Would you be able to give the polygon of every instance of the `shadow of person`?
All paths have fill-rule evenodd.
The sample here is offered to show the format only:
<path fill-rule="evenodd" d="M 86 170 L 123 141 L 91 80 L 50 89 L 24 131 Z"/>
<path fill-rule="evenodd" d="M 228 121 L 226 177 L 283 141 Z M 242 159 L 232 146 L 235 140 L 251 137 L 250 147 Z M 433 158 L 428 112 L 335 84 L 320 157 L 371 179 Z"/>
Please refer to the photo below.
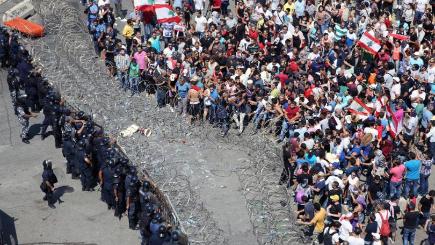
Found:
<path fill-rule="evenodd" d="M 29 127 L 28 138 L 30 139 L 35 138 L 33 137 L 37 135 L 40 134 L 40 129 L 41 131 L 42 124 L 38 123 L 34 124 L 33 124 Z"/>
<path fill-rule="evenodd" d="M 66 193 L 70 193 L 74 192 L 74 188 L 66 185 L 67 186 L 61 186 L 54 189 L 52 200 L 52 204 L 56 203 L 57 201 L 60 205 L 63 201 L 60 198 Z"/>
<path fill-rule="evenodd" d="M 16 232 L 15 223 L 16 219 L 15 218 L 10 216 L 1 210 L 0 211 L 0 244 L 14 244 L 14 245 L 18 244 L 18 241 Z"/>

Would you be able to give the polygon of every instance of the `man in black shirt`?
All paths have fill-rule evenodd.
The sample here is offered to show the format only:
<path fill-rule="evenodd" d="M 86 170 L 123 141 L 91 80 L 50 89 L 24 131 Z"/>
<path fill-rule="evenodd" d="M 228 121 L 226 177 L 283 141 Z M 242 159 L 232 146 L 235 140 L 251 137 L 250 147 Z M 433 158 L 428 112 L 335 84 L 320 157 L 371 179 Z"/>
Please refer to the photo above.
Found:
<path fill-rule="evenodd" d="M 403 224 L 404 222 L 403 231 L 403 244 L 407 245 L 408 244 L 414 244 L 415 236 L 416 234 L 416 230 L 418 226 L 420 213 L 419 211 L 415 210 L 415 204 L 409 202 L 408 207 L 409 211 L 405 214 L 403 220 L 404 218 Z"/>
<path fill-rule="evenodd" d="M 423 214 L 423 217 L 420 223 L 420 224 L 424 225 L 427 219 L 429 219 L 431 214 L 431 210 L 434 203 L 435 190 L 430 190 L 428 194 L 425 195 L 420 199 L 418 207 L 420 212 Z"/>

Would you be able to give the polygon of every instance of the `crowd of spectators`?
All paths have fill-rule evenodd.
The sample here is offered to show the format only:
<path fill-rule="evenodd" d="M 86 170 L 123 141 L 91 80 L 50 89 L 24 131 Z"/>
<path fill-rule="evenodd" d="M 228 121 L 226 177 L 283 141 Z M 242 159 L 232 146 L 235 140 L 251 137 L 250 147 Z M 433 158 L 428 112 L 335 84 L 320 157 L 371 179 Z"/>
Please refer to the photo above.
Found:
<path fill-rule="evenodd" d="M 208 4 L 203 0 L 184 1 L 176 0 L 171 3 L 181 21 L 158 23 L 154 15 L 136 10 L 124 16 L 121 10 L 114 13 L 108 1 L 90 2 L 86 10 L 89 30 L 94 40 L 96 52 L 105 60 L 111 74 L 117 77 L 121 87 L 135 95 L 155 93 L 158 106 L 188 118 L 190 123 L 209 123 L 221 130 L 224 137 L 233 126 L 238 135 L 263 133 L 275 138 L 277 144 L 283 144 L 284 169 L 279 183 L 291 188 L 297 207 L 298 224 L 307 225 L 307 235 L 324 244 L 387 244 L 401 239 L 404 244 L 414 244 L 417 228 L 424 229 L 428 237 L 427 244 L 435 244 L 435 218 L 432 214 L 435 191 L 429 191 L 429 178 L 435 155 L 435 59 L 432 52 L 433 14 L 435 10 L 430 0 L 378 0 L 336 1 L 290 0 L 283 2 L 278 0 L 236 1 L 233 9 L 228 0 L 211 0 Z M 114 24 L 126 22 L 119 35 Z M 362 41 L 366 37 L 372 41 Z"/>

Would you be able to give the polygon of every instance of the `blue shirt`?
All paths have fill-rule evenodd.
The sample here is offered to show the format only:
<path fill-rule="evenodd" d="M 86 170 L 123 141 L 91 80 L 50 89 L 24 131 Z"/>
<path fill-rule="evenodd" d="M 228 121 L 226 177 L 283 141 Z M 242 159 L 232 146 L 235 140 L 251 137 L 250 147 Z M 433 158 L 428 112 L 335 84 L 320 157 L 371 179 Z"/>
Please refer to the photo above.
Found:
<path fill-rule="evenodd" d="M 210 94 L 210 96 L 213 100 L 217 100 L 219 98 L 219 94 L 217 90 L 215 89 L 213 89 Z"/>
<path fill-rule="evenodd" d="M 307 153 L 305 157 L 306 161 L 311 165 L 309 166 L 313 166 L 317 161 L 317 157 L 313 154 L 310 158 Z"/>
<path fill-rule="evenodd" d="M 404 163 L 404 164 L 406 168 L 406 179 L 411 180 L 419 180 L 420 178 L 420 171 L 421 161 L 419 160 L 410 160 Z"/>
<path fill-rule="evenodd" d="M 423 110 L 421 123 L 424 128 L 428 128 L 430 121 L 433 115 L 432 112 L 425 107 Z"/>
<path fill-rule="evenodd" d="M 100 23 L 102 24 L 98 24 L 95 29 L 95 37 L 98 39 L 101 35 L 102 33 L 106 31 L 106 27 L 105 23 Z"/>
<path fill-rule="evenodd" d="M 186 83 L 181 84 L 178 82 L 177 81 L 176 85 L 178 92 L 178 94 L 180 98 L 184 98 L 186 97 L 188 92 L 190 88 L 190 84 Z"/>

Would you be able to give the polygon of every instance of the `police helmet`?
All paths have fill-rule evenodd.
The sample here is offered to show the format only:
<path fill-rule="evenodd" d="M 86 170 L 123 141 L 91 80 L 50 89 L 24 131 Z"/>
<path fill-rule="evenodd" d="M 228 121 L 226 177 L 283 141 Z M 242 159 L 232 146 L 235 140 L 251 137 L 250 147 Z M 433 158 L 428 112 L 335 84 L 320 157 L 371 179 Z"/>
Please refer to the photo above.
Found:
<path fill-rule="evenodd" d="M 20 105 L 24 105 L 22 106 L 26 105 L 26 102 L 27 94 L 23 93 L 19 93 L 16 99 L 16 103 Z"/>
<path fill-rule="evenodd" d="M 160 223 L 164 221 L 164 220 L 161 213 L 160 212 L 156 212 L 152 221 L 154 223 Z"/>
<path fill-rule="evenodd" d="M 123 157 L 123 158 L 120 159 L 120 163 L 123 165 L 127 165 L 129 161 L 128 159 Z"/>
<path fill-rule="evenodd" d="M 71 140 L 71 131 L 66 131 L 62 134 L 62 138 L 64 141 L 68 141 Z"/>
<path fill-rule="evenodd" d="M 122 169 L 119 167 L 117 167 L 114 172 L 116 173 L 114 174 L 121 175 L 122 173 Z"/>
<path fill-rule="evenodd" d="M 85 145 L 85 140 L 82 139 L 77 142 L 77 143 L 79 147 L 84 147 Z"/>
<path fill-rule="evenodd" d="M 129 174 L 132 175 L 136 175 L 136 168 L 134 166 L 130 166 L 129 169 Z"/>
<path fill-rule="evenodd" d="M 104 137 L 102 141 L 102 144 L 105 145 L 109 144 L 110 143 L 110 139 L 108 137 Z"/>
<path fill-rule="evenodd" d="M 51 160 L 47 160 L 49 159 L 43 161 L 43 165 L 47 165 L 51 164 Z"/>
<path fill-rule="evenodd" d="M 150 191 L 151 187 L 151 183 L 149 181 L 145 180 L 142 185 L 142 189 L 145 193 L 146 192 Z"/>
<path fill-rule="evenodd" d="M 82 119 L 84 117 L 85 113 L 86 112 L 80 111 L 77 113 L 77 117 L 80 119 Z"/>
<path fill-rule="evenodd" d="M 159 235 L 161 238 L 164 237 L 167 231 L 167 229 L 165 225 L 163 224 L 161 225 L 160 226 L 158 231 L 159 233 Z"/>
<path fill-rule="evenodd" d="M 145 206 L 145 210 L 148 215 L 153 215 L 155 212 L 155 208 L 153 204 L 151 203 L 146 203 Z"/>
<path fill-rule="evenodd" d="M 116 154 L 117 153 L 115 148 L 111 147 L 113 148 L 110 148 L 108 152 L 109 156 L 114 157 Z"/>
<path fill-rule="evenodd" d="M 133 176 L 131 179 L 130 186 L 131 187 L 135 186 L 138 182 L 139 181 L 137 176 Z"/>
<path fill-rule="evenodd" d="M 114 163 L 113 159 L 106 159 L 105 163 L 107 163 L 105 164 L 111 167 L 115 166 L 115 161 Z"/>
<path fill-rule="evenodd" d="M 115 172 L 113 175 L 114 180 L 112 181 L 116 184 L 120 183 L 120 175 L 119 174 Z"/>
<path fill-rule="evenodd" d="M 171 237 L 172 241 L 177 242 L 179 242 L 176 244 L 182 244 L 182 245 L 186 244 L 186 245 L 188 244 L 188 240 L 187 235 L 180 231 L 181 230 L 176 229 L 171 232 Z"/>

